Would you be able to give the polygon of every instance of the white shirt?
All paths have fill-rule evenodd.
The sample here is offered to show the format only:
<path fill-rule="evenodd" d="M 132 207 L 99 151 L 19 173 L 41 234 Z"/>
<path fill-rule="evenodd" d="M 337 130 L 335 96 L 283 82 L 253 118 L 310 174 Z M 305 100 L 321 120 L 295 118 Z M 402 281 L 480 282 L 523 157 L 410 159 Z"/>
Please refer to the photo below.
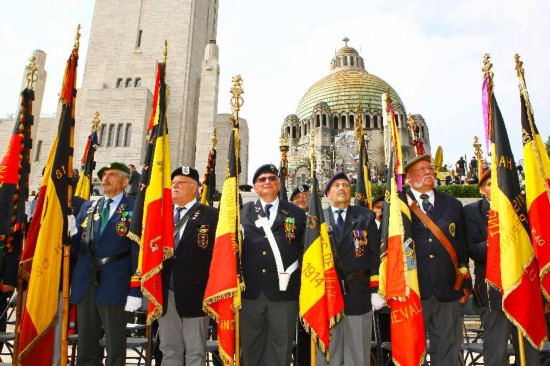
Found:
<path fill-rule="evenodd" d="M 279 203 L 279 199 L 278 197 L 272 202 L 268 203 L 259 198 L 263 212 L 265 213 L 265 207 L 267 204 L 271 204 L 272 206 L 269 210 L 270 214 L 269 219 L 269 226 L 271 227 L 276 217 L 276 214 L 278 210 Z"/>
<path fill-rule="evenodd" d="M 333 214 L 334 222 L 337 223 L 338 219 L 338 215 L 336 211 L 339 210 L 343 210 L 343 212 L 341 214 L 343 221 L 345 222 L 347 212 L 347 208 L 343 209 L 339 208 L 337 208 L 331 205 L 331 211 Z"/>
<path fill-rule="evenodd" d="M 183 217 L 187 212 L 197 201 L 197 199 L 193 199 L 193 200 L 187 203 L 180 212 L 179 215 L 180 219 L 183 218 Z M 180 228 L 179 233 L 179 234 L 180 239 L 186 226 L 186 223 Z M 176 204 L 174 204 L 173 213 L 173 215 L 174 217 L 177 211 L 175 210 L 179 207 L 183 207 Z"/>

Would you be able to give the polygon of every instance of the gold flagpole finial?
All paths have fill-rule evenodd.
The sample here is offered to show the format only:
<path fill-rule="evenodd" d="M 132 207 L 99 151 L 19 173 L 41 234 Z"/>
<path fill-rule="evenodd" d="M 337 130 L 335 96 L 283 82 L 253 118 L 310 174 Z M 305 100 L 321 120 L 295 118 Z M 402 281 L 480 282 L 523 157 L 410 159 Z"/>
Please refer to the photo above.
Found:
<path fill-rule="evenodd" d="M 99 115 L 101 114 L 97 111 L 94 114 L 94 116 L 92 122 L 92 132 L 96 132 L 99 131 L 100 127 L 100 123 L 101 123 Z"/>
<path fill-rule="evenodd" d="M 38 78 L 37 71 L 38 73 L 38 68 L 36 65 L 36 60 L 35 56 L 33 56 L 29 59 L 29 63 L 26 67 L 27 72 L 26 73 L 27 84 L 27 88 L 32 89 L 33 89 L 34 85 L 34 83 Z"/>
<path fill-rule="evenodd" d="M 520 89 L 521 91 L 526 90 L 525 73 L 523 66 L 523 62 L 520 59 L 519 53 L 514 55 L 516 65 L 515 67 L 520 84 Z"/>
<path fill-rule="evenodd" d="M 487 84 L 491 91 L 492 93 L 493 83 L 493 77 L 494 75 L 492 71 L 492 64 L 490 61 L 490 55 L 486 52 L 483 57 L 483 65 L 482 69 L 484 77 L 489 79 L 487 83 Z"/>
<path fill-rule="evenodd" d="M 212 144 L 212 150 L 216 148 L 217 142 L 217 129 L 215 126 L 213 129 L 212 140 L 211 138 Z"/>
<path fill-rule="evenodd" d="M 81 26 L 79 23 L 77 26 L 77 29 L 74 41 L 74 47 L 75 49 L 79 49 L 79 42 L 81 34 L 80 32 L 81 28 Z"/>
<path fill-rule="evenodd" d="M 284 178 L 288 177 L 288 164 L 287 153 L 289 150 L 288 140 L 287 136 L 285 132 L 281 132 L 279 150 L 280 148 L 281 155 L 281 159 L 280 164 Z"/>
<path fill-rule="evenodd" d="M 392 105 L 392 101 L 390 92 L 390 88 L 388 86 L 388 88 L 385 95 L 386 95 L 385 97 L 386 101 L 386 105 L 390 106 Z"/>
<path fill-rule="evenodd" d="M 164 39 L 164 43 L 163 56 L 163 62 L 166 66 L 167 61 L 168 51 L 168 46 L 167 39 Z"/>
<path fill-rule="evenodd" d="M 232 107 L 235 118 L 238 122 L 238 114 L 244 102 L 242 95 L 244 91 L 242 87 L 242 80 L 241 75 L 237 74 L 232 79 L 233 85 L 230 91 L 232 95 L 230 103 Z"/>

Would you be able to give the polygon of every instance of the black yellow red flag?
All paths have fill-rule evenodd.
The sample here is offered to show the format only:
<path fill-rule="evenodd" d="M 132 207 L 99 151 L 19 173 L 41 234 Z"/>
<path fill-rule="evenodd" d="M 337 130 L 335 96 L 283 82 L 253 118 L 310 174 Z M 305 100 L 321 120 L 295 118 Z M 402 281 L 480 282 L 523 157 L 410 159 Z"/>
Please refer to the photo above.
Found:
<path fill-rule="evenodd" d="M 70 245 L 68 233 L 67 217 L 70 213 L 71 181 L 73 170 L 72 166 L 76 92 L 76 77 L 78 58 L 78 40 L 80 35 L 77 31 L 77 39 L 66 66 L 62 88 L 60 95 L 61 113 L 57 134 L 52 145 L 47 164 L 45 168 L 37 204 L 20 264 L 27 266 L 32 262 L 26 300 L 20 325 L 19 352 L 19 364 L 24 365 L 50 365 L 53 349 L 53 328 L 58 310 L 59 288 L 63 245 Z"/>
<path fill-rule="evenodd" d="M 78 182 L 75 189 L 74 195 L 82 198 L 88 200 L 91 194 L 92 180 L 92 176 L 96 163 L 94 159 L 96 150 L 99 146 L 97 130 L 99 126 L 95 123 L 92 129 L 92 133 L 88 136 L 81 163 L 81 170 Z M 94 118 L 98 118 L 98 112 Z"/>
<path fill-rule="evenodd" d="M 299 299 L 299 313 L 305 329 L 309 332 L 328 361 L 330 358 L 329 350 L 330 336 L 330 329 L 334 327 L 343 316 L 344 302 L 336 271 L 332 250 L 322 208 L 317 179 L 314 174 L 312 185 L 304 242 L 304 254 L 302 263 L 301 284 Z"/>
<path fill-rule="evenodd" d="M 506 315 L 535 348 L 540 348 L 546 336 L 546 329 L 538 267 L 531 242 L 529 222 L 525 198 L 521 192 L 516 166 L 510 145 L 505 125 L 495 97 L 492 91 L 492 76 L 486 75 L 483 88 L 487 96 L 488 105 L 483 107 L 488 114 L 491 148 L 491 180 L 490 207 L 488 227 L 487 273 L 486 278 L 488 283 L 502 292 L 502 308 Z M 524 304 L 531 304 L 527 308 Z"/>
<path fill-rule="evenodd" d="M 216 148 L 213 146 L 210 152 L 209 152 L 207 165 L 205 173 L 201 187 L 200 203 L 211 206 L 213 205 L 214 198 L 214 194 L 216 190 L 216 176 L 215 172 L 216 166 Z"/>

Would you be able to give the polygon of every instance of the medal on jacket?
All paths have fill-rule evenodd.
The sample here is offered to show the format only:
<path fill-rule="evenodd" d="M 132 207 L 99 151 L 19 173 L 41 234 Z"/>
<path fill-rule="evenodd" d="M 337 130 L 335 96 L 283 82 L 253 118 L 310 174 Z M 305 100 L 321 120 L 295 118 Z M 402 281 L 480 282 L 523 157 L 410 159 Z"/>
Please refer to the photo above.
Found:
<path fill-rule="evenodd" d="M 284 229 L 286 238 L 289 243 L 291 243 L 295 238 L 295 218 L 291 217 L 287 217 L 284 222 Z"/>
<path fill-rule="evenodd" d="M 353 230 L 355 254 L 356 258 L 360 257 L 364 254 L 365 248 L 367 244 L 367 230 Z"/>
<path fill-rule="evenodd" d="M 456 226 L 454 222 L 449 225 L 449 232 L 454 238 L 456 230 Z"/>
<path fill-rule="evenodd" d="M 122 237 L 126 235 L 128 231 L 128 226 L 126 222 L 125 221 L 121 221 L 116 223 L 115 227 L 117 235 L 121 236 Z"/>
<path fill-rule="evenodd" d="M 199 225 L 198 230 L 197 242 L 198 246 L 202 249 L 204 249 L 208 246 L 209 240 L 208 242 L 209 224 Z"/>

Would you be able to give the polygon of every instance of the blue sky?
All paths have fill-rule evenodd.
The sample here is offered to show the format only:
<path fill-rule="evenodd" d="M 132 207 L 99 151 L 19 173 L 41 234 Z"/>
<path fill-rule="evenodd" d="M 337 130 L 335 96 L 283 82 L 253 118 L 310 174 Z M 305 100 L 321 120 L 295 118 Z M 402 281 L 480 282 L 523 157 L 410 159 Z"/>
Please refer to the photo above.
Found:
<path fill-rule="evenodd" d="M 346 36 L 350 39 L 349 45 L 357 49 L 364 59 L 367 71 L 385 80 L 398 92 L 409 114 L 422 114 L 428 123 L 433 151 L 439 146 L 443 146 L 445 162 L 455 162 L 462 153 L 471 158 L 473 135 L 483 136 L 481 107 L 482 57 L 487 51 L 492 56 L 496 96 L 505 119 L 516 159 L 521 159 L 521 133 L 519 125 L 519 96 L 515 71 L 514 53 L 520 53 L 526 72 L 526 78 L 538 128 L 545 140 L 550 133 L 550 93 L 548 61 L 550 57 L 550 25 L 547 21 L 550 3 L 541 0 L 433 1 L 398 0 L 394 1 L 370 0 L 315 1 L 220 0 L 217 42 L 220 48 L 220 80 L 219 113 L 229 113 L 231 77 L 239 72 L 243 78 L 245 104 L 240 115 L 247 120 L 250 131 L 250 151 L 249 176 L 262 163 L 279 161 L 278 138 L 281 124 L 287 115 L 294 113 L 301 98 L 311 85 L 328 74 L 330 61 Z M 77 23 L 82 23 L 80 70 L 83 71 L 94 0 L 28 0 L 23 2 L 4 2 L 0 7 L 2 14 L 9 14 L 0 25 L 0 56 L 2 60 L 0 71 L 0 116 L 15 112 L 24 65 L 33 49 L 41 49 L 48 53 L 47 63 L 48 79 L 42 113 L 54 113 L 65 62 L 70 52 Z"/>

